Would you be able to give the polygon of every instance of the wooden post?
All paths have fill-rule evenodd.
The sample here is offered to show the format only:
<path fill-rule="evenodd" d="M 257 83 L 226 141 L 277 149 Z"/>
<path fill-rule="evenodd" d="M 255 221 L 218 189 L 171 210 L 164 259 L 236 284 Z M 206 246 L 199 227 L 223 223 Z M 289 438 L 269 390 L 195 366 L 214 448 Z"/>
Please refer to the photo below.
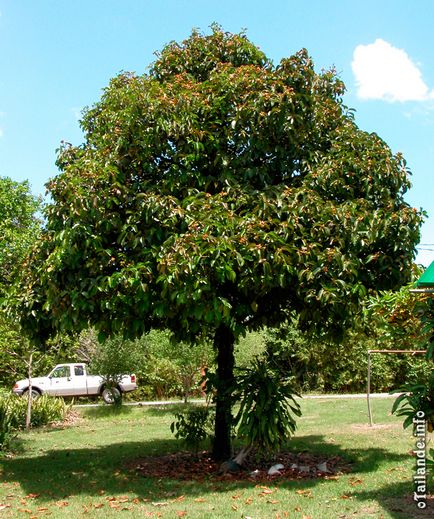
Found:
<path fill-rule="evenodd" d="M 425 354 L 428 350 L 368 350 L 368 362 L 367 385 L 367 400 L 369 421 L 369 425 L 372 426 L 373 424 L 373 420 L 371 406 L 370 398 L 371 382 L 371 353 L 392 354 L 413 354 L 411 355 Z"/>
<path fill-rule="evenodd" d="M 370 402 L 370 398 L 371 378 L 371 350 L 368 350 L 368 365 L 367 386 L 367 402 L 368 408 L 369 426 L 371 426 L 372 428 L 373 423 L 372 412 Z"/>
<path fill-rule="evenodd" d="M 33 396 L 32 393 L 32 376 L 33 354 L 33 349 L 30 353 L 28 364 L 28 375 L 29 385 L 27 393 L 27 404 L 26 421 L 25 426 L 26 430 L 29 430 L 31 426 L 32 401 Z"/>

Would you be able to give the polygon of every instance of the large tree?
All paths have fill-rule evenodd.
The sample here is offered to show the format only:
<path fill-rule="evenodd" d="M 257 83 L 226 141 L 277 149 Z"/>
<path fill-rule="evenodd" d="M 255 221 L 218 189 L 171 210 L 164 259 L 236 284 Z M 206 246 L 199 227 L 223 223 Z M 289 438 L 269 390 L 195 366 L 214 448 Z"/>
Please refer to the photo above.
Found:
<path fill-rule="evenodd" d="M 408 280 L 422 215 L 406 203 L 403 197 L 410 184 L 405 162 L 376 135 L 360 131 L 342 100 L 344 85 L 332 71 L 317 73 L 305 49 L 275 65 L 242 34 L 227 34 L 215 25 L 209 36 L 194 32 L 185 42 L 166 45 L 147 74 L 121 73 L 110 82 L 98 104 L 85 111 L 81 122 L 86 141 L 78 147 L 63 143 L 58 158 L 59 173 L 48 185 L 52 201 L 47 213 L 47 229 L 21 288 L 21 308 L 24 324 L 35 334 L 42 336 L 55 325 L 61 328 L 84 327 L 93 322 L 104 335 L 122 331 L 131 336 L 139 335 L 153 327 L 168 327 L 181 339 L 193 340 L 200 334 L 212 335 L 217 353 L 218 379 L 214 454 L 219 459 L 230 455 L 231 389 L 233 382 L 234 342 L 248 329 L 277 324 L 291 312 L 297 312 L 301 326 L 338 332 L 357 309 L 359 299 L 369 290 L 397 287 Z"/>

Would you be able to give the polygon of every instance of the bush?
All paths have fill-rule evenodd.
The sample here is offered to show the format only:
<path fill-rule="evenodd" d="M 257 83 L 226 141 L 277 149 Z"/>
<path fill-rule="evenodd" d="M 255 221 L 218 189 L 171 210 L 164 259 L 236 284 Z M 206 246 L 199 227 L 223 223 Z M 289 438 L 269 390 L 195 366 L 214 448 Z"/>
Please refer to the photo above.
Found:
<path fill-rule="evenodd" d="M 0 450 L 4 450 L 8 447 L 13 436 L 14 432 L 25 427 L 27 408 L 27 399 L 10 394 L 6 395 L 4 393 L 0 395 Z M 38 427 L 56 422 L 64 421 L 68 413 L 71 406 L 66 405 L 63 399 L 51 397 L 44 395 L 32 402 L 31 427 Z"/>
<path fill-rule="evenodd" d="M 11 420 L 10 409 L 10 405 L 9 400 L 1 396 L 0 397 L 0 451 L 5 450 L 9 447 L 11 440 L 13 436 L 13 429 Z"/>
<path fill-rule="evenodd" d="M 208 407 L 192 407 L 185 413 L 179 413 L 175 414 L 175 420 L 171 425 L 171 430 L 177 439 L 182 439 L 188 447 L 192 448 L 197 453 L 200 444 L 212 434 L 214 419 L 214 412 Z"/>
<path fill-rule="evenodd" d="M 171 334 L 167 331 L 154 330 L 141 338 L 146 345 L 146 356 L 136 372 L 140 385 L 146 387 L 147 395 L 152 398 L 184 397 L 184 402 L 190 397 L 201 396 L 200 383 L 203 369 L 213 365 L 215 355 L 211 345 L 205 341 L 200 344 L 188 344 L 171 340 Z"/>

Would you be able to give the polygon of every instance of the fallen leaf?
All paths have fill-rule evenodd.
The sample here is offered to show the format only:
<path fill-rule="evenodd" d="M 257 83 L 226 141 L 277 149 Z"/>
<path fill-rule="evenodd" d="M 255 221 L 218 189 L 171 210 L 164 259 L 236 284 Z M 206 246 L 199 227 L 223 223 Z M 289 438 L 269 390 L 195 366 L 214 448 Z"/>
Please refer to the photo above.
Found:
<path fill-rule="evenodd" d="M 183 517 L 187 515 L 187 512 L 185 511 L 177 511 L 178 518 L 179 517 Z"/>
<path fill-rule="evenodd" d="M 41 495 L 39 494 L 35 494 L 31 493 L 27 495 L 26 494 L 25 499 L 34 499 L 39 497 Z"/>
<path fill-rule="evenodd" d="M 231 510 L 237 511 L 238 509 L 238 507 L 237 506 L 233 504 L 231 508 L 233 509 Z"/>
<path fill-rule="evenodd" d="M 152 506 L 159 507 L 166 506 L 169 504 L 166 502 L 151 502 Z"/>
<path fill-rule="evenodd" d="M 194 501 L 197 502 L 201 502 L 199 503 L 205 502 L 207 501 L 203 498 L 195 498 Z"/>
<path fill-rule="evenodd" d="M 94 505 L 94 508 L 97 509 L 101 509 L 104 505 L 104 503 L 98 503 Z"/>
<path fill-rule="evenodd" d="M 7 504 L 0 504 L 0 511 L 11 507 L 11 505 Z"/>
<path fill-rule="evenodd" d="M 57 501 L 55 504 L 56 506 L 61 507 L 65 507 L 69 506 L 69 502 L 65 501 Z"/>
<path fill-rule="evenodd" d="M 311 490 L 296 490 L 296 493 L 300 495 L 303 495 L 307 497 L 312 497 L 312 493 Z"/>

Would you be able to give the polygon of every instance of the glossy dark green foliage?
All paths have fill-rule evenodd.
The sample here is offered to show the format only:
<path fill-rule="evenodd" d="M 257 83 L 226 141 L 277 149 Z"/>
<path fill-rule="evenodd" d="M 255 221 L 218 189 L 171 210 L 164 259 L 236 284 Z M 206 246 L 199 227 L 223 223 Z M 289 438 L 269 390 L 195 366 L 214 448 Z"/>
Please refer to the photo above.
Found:
<path fill-rule="evenodd" d="M 183 338 L 190 339 L 223 323 L 237 335 L 245 330 L 279 322 L 289 309 L 297 311 L 304 328 L 342 328 L 367 290 L 396 287 L 408 280 L 422 216 L 402 199 L 410 184 L 405 162 L 376 135 L 360 131 L 342 102 L 343 84 L 332 71 L 317 74 L 305 49 L 274 66 L 243 34 L 227 34 L 215 25 L 209 37 L 195 32 L 185 42 L 167 45 L 147 75 L 123 73 L 114 78 L 97 104 L 84 112 L 82 123 L 86 141 L 79 147 L 63 144 L 58 155 L 59 174 L 48 185 L 52 200 L 47 212 L 47 228 L 28 270 L 20 297 L 24 324 L 41 334 L 54 323 L 61 328 L 82 327 L 94 321 L 104 335 L 124 331 L 134 337 L 154 326 L 167 326 Z"/>

